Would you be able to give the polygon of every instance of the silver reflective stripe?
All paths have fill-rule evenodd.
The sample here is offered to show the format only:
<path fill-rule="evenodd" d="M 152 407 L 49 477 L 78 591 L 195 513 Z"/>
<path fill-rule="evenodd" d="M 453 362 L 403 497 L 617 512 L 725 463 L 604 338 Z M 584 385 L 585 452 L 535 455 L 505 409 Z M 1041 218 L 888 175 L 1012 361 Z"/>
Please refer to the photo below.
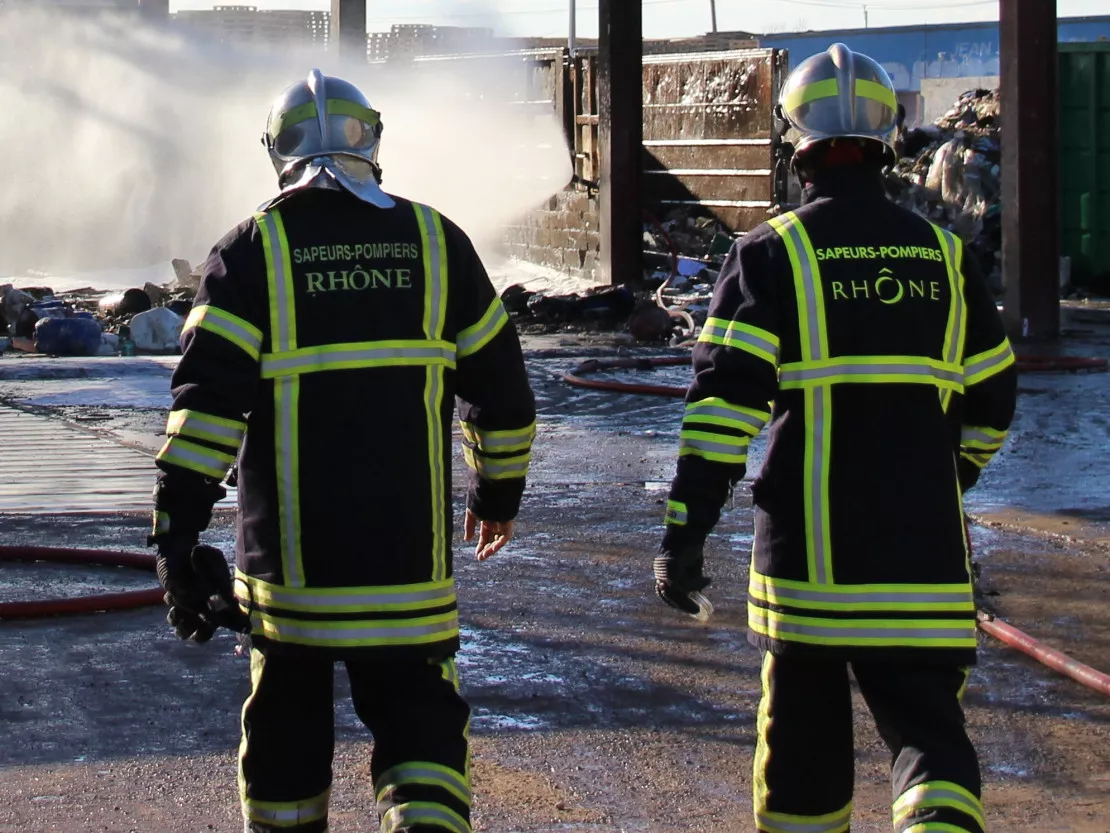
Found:
<path fill-rule="evenodd" d="M 488 478 L 493 479 L 508 475 L 525 476 L 529 469 L 529 461 L 506 463 L 498 463 L 497 461 L 475 455 L 475 469 Z"/>
<path fill-rule="evenodd" d="M 430 463 L 432 468 L 434 526 L 433 559 L 434 564 L 433 579 L 438 580 L 446 576 L 446 526 L 443 461 L 444 457 L 444 443 L 440 405 L 443 380 L 443 368 L 433 367 L 427 371 L 430 376 L 429 392 L 427 405 L 429 414 L 435 415 L 431 433 Z"/>
<path fill-rule="evenodd" d="M 274 279 L 271 288 L 274 292 L 277 312 L 278 332 L 274 334 L 276 339 L 275 352 L 288 352 L 291 348 L 290 305 L 294 301 L 288 295 L 289 265 L 285 263 L 283 246 L 274 217 L 265 213 L 259 220 L 259 224 L 268 240 L 273 259 Z"/>
<path fill-rule="evenodd" d="M 472 331 L 468 330 L 459 334 L 457 348 L 460 356 L 465 356 L 477 351 L 482 346 L 508 322 L 508 315 L 499 299 L 494 299 L 495 310 L 486 322 L 480 329 Z"/>
<path fill-rule="evenodd" d="M 708 452 L 731 455 L 745 454 L 748 443 L 748 438 L 736 438 L 735 442 L 728 443 L 724 442 L 715 442 L 703 439 L 680 436 L 680 448 L 691 448 Z"/>
<path fill-rule="evenodd" d="M 480 431 L 475 431 L 480 449 L 484 451 L 495 452 L 500 448 L 518 446 L 531 442 L 533 435 L 532 428 L 512 435 L 492 436 Z"/>
<path fill-rule="evenodd" d="M 742 329 L 733 328 L 727 323 L 714 323 L 722 319 L 710 319 L 713 323 L 707 322 L 701 334 L 707 337 L 711 336 L 725 341 L 727 346 L 735 346 L 735 343 L 742 343 L 766 352 L 777 358 L 779 349 L 778 344 Z"/>
<path fill-rule="evenodd" d="M 898 627 L 898 620 L 891 620 L 891 626 L 837 626 L 810 624 L 784 621 L 780 618 L 772 620 L 762 608 L 749 606 L 749 614 L 754 623 L 774 632 L 816 637 L 826 640 L 831 638 L 848 639 L 877 639 L 958 640 L 969 639 L 973 644 L 975 640 L 975 623 L 969 619 L 967 626 L 918 628 Z"/>
<path fill-rule="evenodd" d="M 216 476 L 222 477 L 228 470 L 234 461 L 234 457 L 190 443 L 179 438 L 171 438 L 156 458 L 162 460 L 196 470 L 202 469 Z"/>
<path fill-rule="evenodd" d="M 795 368 L 785 364 L 780 373 L 780 382 L 809 382 L 836 381 L 834 377 L 843 377 L 890 376 L 894 375 L 919 377 L 924 381 L 942 380 L 962 385 L 964 377 L 963 372 L 951 369 L 947 369 L 918 364 L 877 361 L 873 363 L 838 363 L 826 364 L 817 368 Z M 866 379 L 854 378 L 841 381 L 869 381 Z M 874 381 L 890 382 L 882 379 Z"/>
<path fill-rule="evenodd" d="M 810 509 L 812 526 L 814 533 L 814 579 L 821 584 L 832 582 L 832 577 L 829 573 L 829 562 L 831 555 L 826 544 L 825 481 L 828 474 L 825 470 L 826 448 L 829 442 L 829 426 L 826 416 L 827 400 L 831 393 L 828 387 L 820 386 L 806 392 L 812 397 L 813 421 L 811 428 L 813 439 L 813 463 L 811 473 L 812 479 L 813 497 Z"/>
<path fill-rule="evenodd" d="M 365 622 L 335 622 L 333 627 L 313 627 L 311 622 L 284 619 L 278 620 L 256 611 L 252 617 L 261 635 L 268 636 L 275 631 L 278 641 L 290 641 L 305 640 L 323 644 L 353 642 L 372 644 L 383 644 L 431 641 L 423 638 L 431 637 L 442 639 L 450 638 L 458 633 L 458 616 L 454 613 L 440 621 L 421 624 L 395 624 L 391 626 L 370 624 Z"/>
<path fill-rule="evenodd" d="M 446 605 L 456 602 L 456 591 L 453 586 L 415 591 L 379 592 L 367 593 L 349 592 L 337 593 L 285 592 L 275 584 L 261 591 L 248 580 L 247 585 L 252 587 L 252 599 L 266 606 L 308 608 L 322 612 L 338 607 L 370 610 L 419 605 L 423 603 L 438 602 Z"/>
<path fill-rule="evenodd" d="M 780 600 L 787 601 L 843 603 L 848 604 L 881 603 L 964 603 L 974 604 L 972 588 L 960 586 L 948 591 L 909 591 L 904 592 L 865 590 L 857 592 L 838 592 L 782 587 L 767 582 L 765 578 L 753 573 L 750 580 L 753 593 L 766 596 L 776 602 Z"/>
<path fill-rule="evenodd" d="M 327 816 L 329 807 L 330 789 L 320 796 L 308 800 L 286 804 L 277 802 L 254 801 L 247 796 L 242 799 L 243 811 L 250 821 L 271 824 L 278 826 L 292 826 L 321 820 Z"/>
<path fill-rule="evenodd" d="M 237 447 L 241 444 L 246 428 L 245 423 L 241 423 L 237 426 L 230 426 L 205 414 L 187 410 L 172 411 L 168 422 L 170 435 L 177 435 L 192 436 L 215 441 L 223 440 L 232 447 Z"/>
<path fill-rule="evenodd" d="M 951 282 L 953 297 L 953 317 L 954 323 L 951 342 L 946 360 L 951 364 L 957 364 L 960 360 L 960 345 L 965 313 L 963 296 L 960 285 L 960 274 L 957 264 L 958 245 L 954 235 L 942 229 L 942 234 L 945 241 L 951 273 Z"/>
<path fill-rule="evenodd" d="M 961 443 L 966 444 L 976 442 L 993 449 L 999 448 L 1004 444 L 1005 438 L 1005 433 L 1000 437 L 975 428 L 963 428 L 961 432 Z"/>
<path fill-rule="evenodd" d="M 756 811 L 757 824 L 762 828 L 771 829 L 785 833 L 842 833 L 850 822 L 852 809 L 850 805 L 845 811 L 830 818 L 826 817 L 813 821 L 785 820 L 782 814 L 774 814 Z"/>
<path fill-rule="evenodd" d="M 758 433 L 766 423 L 766 419 L 760 419 L 749 414 L 739 411 L 719 406 L 705 405 L 694 403 L 687 406 L 686 419 L 693 423 L 699 422 L 696 417 L 704 415 L 722 418 L 742 423 L 754 429 L 754 433 Z"/>
<path fill-rule="evenodd" d="M 443 325 L 441 306 L 446 287 L 443 286 L 442 277 L 443 267 L 441 250 L 442 244 L 436 223 L 435 212 L 427 206 L 418 205 L 417 209 L 421 212 L 427 232 L 430 252 L 431 274 L 427 276 L 429 285 L 431 312 L 430 325 L 427 337 L 433 339 L 440 338 Z"/>
<path fill-rule="evenodd" d="M 979 375 L 986 371 L 998 366 L 1002 366 L 1012 359 L 1013 355 L 1010 345 L 1006 344 L 1005 349 L 1000 352 L 991 351 L 992 354 L 971 364 L 966 365 L 964 369 L 966 377 L 974 377 Z"/>
<path fill-rule="evenodd" d="M 470 804 L 472 797 L 470 786 L 461 774 L 443 771 L 432 766 L 418 763 L 408 763 L 394 767 L 382 775 L 377 786 L 378 790 L 395 785 L 407 783 L 419 783 L 439 785 L 460 797 L 465 803 Z"/>
<path fill-rule="evenodd" d="M 305 370 L 324 371 L 331 369 L 338 369 L 345 364 L 365 362 L 369 365 L 398 363 L 408 360 L 454 363 L 456 352 L 448 347 L 371 347 L 305 352 L 284 356 L 262 355 L 262 374 L 277 374 L 289 371 Z"/>
<path fill-rule="evenodd" d="M 430 823 L 430 826 L 442 827 L 455 833 L 471 833 L 471 827 L 461 817 L 445 808 L 426 802 L 411 802 L 392 807 L 384 816 L 382 820 L 381 833 L 390 833 L 417 825 Z"/>
<path fill-rule="evenodd" d="M 295 378 L 286 377 L 275 379 L 280 405 L 278 416 L 281 447 L 282 451 L 277 462 L 278 474 L 283 488 L 279 490 L 283 500 L 280 521 L 284 528 L 283 540 L 285 545 L 284 560 L 284 574 L 286 585 L 303 587 L 304 581 L 298 556 L 297 537 L 299 532 L 296 522 L 298 496 L 294 473 L 294 433 L 293 422 Z"/>
<path fill-rule="evenodd" d="M 801 220 L 791 211 L 784 216 L 781 228 L 789 238 L 793 246 L 799 262 L 806 301 L 805 315 L 807 320 L 809 339 L 809 350 L 806 358 L 812 361 L 824 358 L 822 350 L 821 328 L 822 322 L 819 315 L 817 293 L 820 289 L 815 274 L 814 265 L 809 257 L 805 243 L 797 227 Z"/>

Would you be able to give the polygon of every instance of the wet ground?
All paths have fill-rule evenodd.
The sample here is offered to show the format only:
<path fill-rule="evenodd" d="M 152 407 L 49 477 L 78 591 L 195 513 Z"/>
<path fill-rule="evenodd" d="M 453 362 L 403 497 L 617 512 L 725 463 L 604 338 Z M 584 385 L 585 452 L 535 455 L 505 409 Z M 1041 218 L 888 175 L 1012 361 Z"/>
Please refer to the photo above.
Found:
<path fill-rule="evenodd" d="M 558 377 L 581 358 L 625 349 L 605 340 L 567 337 L 530 340 L 529 360 L 541 416 L 533 473 L 516 543 L 492 561 L 477 565 L 461 542 L 456 552 L 464 624 L 463 685 L 474 709 L 476 831 L 750 831 L 751 775 L 759 657 L 745 642 L 744 597 L 751 531 L 749 494 L 742 488 L 708 546 L 716 614 L 706 626 L 678 616 L 653 598 L 650 566 L 677 441 L 681 402 L 569 389 Z M 232 653 L 236 641 L 222 633 L 207 647 L 181 643 L 165 627 L 160 609 L 52 620 L 0 622 L 0 833 L 51 831 L 238 831 L 234 763 L 239 708 L 248 688 L 246 664 Z M 980 522 L 973 530 L 986 607 L 1040 639 L 1110 672 L 1110 549 L 1107 545 L 1108 375 L 1023 375 L 1023 394 L 1014 434 L 968 504 Z M 967 697 L 969 722 L 982 756 L 988 816 L 994 831 L 1110 832 L 1110 701 L 986 637 Z M 0 359 L 0 422 L 31 413 L 55 426 L 148 458 L 161 442 L 172 359 L 111 359 L 70 362 Z M 3 506 L 1 543 L 139 549 L 147 530 L 146 512 L 91 512 L 80 503 L 99 488 L 95 474 L 74 478 L 56 445 L 0 466 L 38 484 L 39 496 Z M 333 830 L 375 831 L 365 734 L 346 703 L 339 707 Z M 0 600 L 151 586 L 146 573 L 2 564 Z M 856 831 L 889 830 L 888 757 L 861 706 L 857 719 Z M 1110 330 L 1097 320 L 1074 325 L 1068 351 L 1110 356 Z M 220 511 L 208 541 L 230 548 L 233 515 Z M 655 383 L 684 384 L 685 368 L 652 373 Z M 132 487 L 150 494 L 140 469 Z M 32 433 L 40 440 L 50 433 L 35 419 Z M 751 455 L 756 467 L 764 445 L 758 439 Z"/>

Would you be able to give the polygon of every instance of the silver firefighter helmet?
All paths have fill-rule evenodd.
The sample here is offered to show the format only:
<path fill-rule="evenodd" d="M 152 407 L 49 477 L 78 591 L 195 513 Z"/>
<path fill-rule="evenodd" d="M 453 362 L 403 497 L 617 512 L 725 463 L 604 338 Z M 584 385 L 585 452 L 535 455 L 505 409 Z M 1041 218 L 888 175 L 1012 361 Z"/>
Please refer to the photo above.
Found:
<path fill-rule="evenodd" d="M 895 141 L 899 126 L 899 110 L 896 92 L 888 75 L 881 65 L 866 55 L 852 51 L 842 43 L 834 43 L 824 52 L 805 59 L 789 75 L 782 88 L 776 113 L 787 125 L 785 138 L 795 146 L 795 158 L 817 143 L 838 138 L 854 138 L 874 141 L 882 145 L 884 154 L 890 163 L 896 162 Z"/>
<path fill-rule="evenodd" d="M 372 108 L 363 93 L 349 82 L 322 74 L 319 69 L 312 69 L 306 80 L 287 87 L 272 105 L 262 140 L 278 174 L 281 191 L 280 199 L 291 192 L 307 188 L 337 189 L 346 191 L 367 203 L 380 208 L 393 208 L 396 202 L 380 188 L 381 172 L 377 162 L 382 126 L 380 114 Z"/>

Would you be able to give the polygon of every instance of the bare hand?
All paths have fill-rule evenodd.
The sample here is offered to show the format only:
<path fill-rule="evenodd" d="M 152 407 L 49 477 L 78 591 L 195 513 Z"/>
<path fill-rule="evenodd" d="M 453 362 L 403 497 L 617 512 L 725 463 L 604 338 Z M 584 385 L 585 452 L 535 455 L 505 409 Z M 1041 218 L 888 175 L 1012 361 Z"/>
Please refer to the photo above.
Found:
<path fill-rule="evenodd" d="M 513 539 L 514 522 L 488 522 L 480 519 L 467 508 L 464 523 L 464 541 L 471 542 L 478 531 L 478 539 L 475 550 L 477 560 L 482 561 L 486 560 L 498 552 Z"/>

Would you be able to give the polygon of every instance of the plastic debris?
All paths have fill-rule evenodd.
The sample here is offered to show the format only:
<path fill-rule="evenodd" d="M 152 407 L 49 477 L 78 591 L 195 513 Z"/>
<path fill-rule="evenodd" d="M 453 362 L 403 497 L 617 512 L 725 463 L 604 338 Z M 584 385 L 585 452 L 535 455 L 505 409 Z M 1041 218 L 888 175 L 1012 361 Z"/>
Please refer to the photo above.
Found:
<path fill-rule="evenodd" d="M 34 345 L 37 352 L 60 356 L 93 356 L 99 353 L 101 345 L 101 332 L 99 324 L 91 318 L 74 316 L 75 317 L 44 317 L 39 319 L 34 328 Z"/>
<path fill-rule="evenodd" d="M 179 340 L 185 319 L 168 309 L 160 307 L 135 315 L 130 321 L 130 337 L 134 342 L 136 349 L 141 352 L 158 353 L 177 353 Z"/>

